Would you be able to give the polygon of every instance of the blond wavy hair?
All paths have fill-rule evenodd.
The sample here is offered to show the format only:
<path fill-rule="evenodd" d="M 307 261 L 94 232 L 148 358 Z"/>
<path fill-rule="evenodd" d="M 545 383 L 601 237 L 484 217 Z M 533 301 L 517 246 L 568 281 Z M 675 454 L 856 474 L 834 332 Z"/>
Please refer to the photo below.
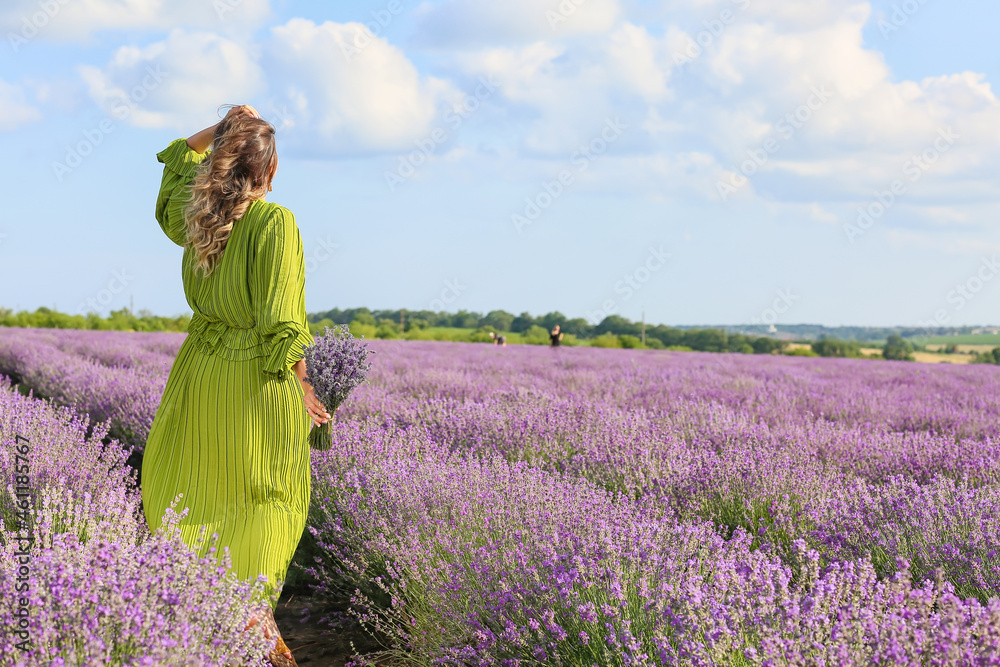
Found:
<path fill-rule="evenodd" d="M 240 113 L 227 116 L 215 129 L 211 154 L 200 164 L 191 188 L 191 198 L 185 210 L 188 242 L 195 254 L 195 268 L 206 278 L 216 269 L 235 224 L 243 215 L 254 200 L 263 198 L 270 189 L 272 180 L 277 167 L 277 158 L 275 138 L 276 130 L 272 124 L 262 119 Z"/>

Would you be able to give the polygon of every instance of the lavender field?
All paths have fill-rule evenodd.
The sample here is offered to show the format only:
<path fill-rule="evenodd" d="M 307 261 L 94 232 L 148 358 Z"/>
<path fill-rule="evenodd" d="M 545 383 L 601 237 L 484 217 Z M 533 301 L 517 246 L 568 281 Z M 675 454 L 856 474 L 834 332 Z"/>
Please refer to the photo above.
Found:
<path fill-rule="evenodd" d="M 876 361 L 570 348 L 375 341 L 372 375 L 338 414 L 333 450 L 314 454 L 310 531 L 315 544 L 300 559 L 317 583 L 313 595 L 350 601 L 350 613 L 381 641 L 392 665 L 1000 665 L 1000 371 L 991 366 L 951 367 Z M 0 331 L 0 371 L 54 404 L 27 397 L 0 381 L 0 467 L 5 485 L 0 664 L 223 664 L 253 647 L 235 631 L 241 611 L 258 586 L 228 580 L 208 562 L 187 557 L 175 540 L 145 534 L 125 459 L 141 448 L 182 335 L 4 329 Z M 33 492 L 40 507 L 33 564 L 31 635 L 44 640 L 28 658 L 15 649 L 18 605 L 13 516 L 16 434 L 29 439 Z M 184 631 L 163 633 L 166 618 L 181 619 Z M 78 414 L 103 422 L 92 434 Z"/>

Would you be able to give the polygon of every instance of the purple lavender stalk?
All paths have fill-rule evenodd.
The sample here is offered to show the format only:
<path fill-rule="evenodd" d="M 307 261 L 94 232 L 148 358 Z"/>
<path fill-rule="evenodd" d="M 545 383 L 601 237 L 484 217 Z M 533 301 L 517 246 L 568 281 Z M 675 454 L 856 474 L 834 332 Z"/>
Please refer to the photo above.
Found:
<path fill-rule="evenodd" d="M 350 333 L 347 325 L 326 327 L 313 346 L 304 346 L 307 375 L 306 380 L 312 384 L 317 398 L 331 414 L 346 400 L 351 391 L 364 382 L 371 367 L 368 356 L 375 353 L 367 349 L 367 345 Z M 310 430 L 310 447 L 325 452 L 332 446 L 332 420 Z"/>

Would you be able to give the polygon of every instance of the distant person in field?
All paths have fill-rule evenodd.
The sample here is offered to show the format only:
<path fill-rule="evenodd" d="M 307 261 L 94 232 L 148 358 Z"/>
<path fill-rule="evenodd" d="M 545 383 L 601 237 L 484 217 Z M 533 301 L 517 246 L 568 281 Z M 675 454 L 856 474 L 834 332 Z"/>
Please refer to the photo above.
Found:
<path fill-rule="evenodd" d="M 190 509 L 180 526 L 182 539 L 204 556 L 210 544 L 196 543 L 201 527 L 218 534 L 217 553 L 228 547 L 234 572 L 243 580 L 266 575 L 271 604 L 256 609 L 246 629 L 261 625 L 266 636 L 277 641 L 268 658 L 272 664 L 296 665 L 275 624 L 276 585 L 284 579 L 306 523 L 311 491 L 309 429 L 332 419 L 307 382 L 303 346 L 315 344 L 306 320 L 303 243 L 292 211 L 265 200 L 277 170 L 276 129 L 248 105 L 232 107 L 222 121 L 185 139 L 178 138 L 156 156 L 164 166 L 154 218 L 171 241 L 184 248 L 182 266 L 184 293 L 194 312 L 186 336 L 172 367 L 147 440 L 140 473 L 144 516 L 151 530 L 159 529 L 165 511 L 178 494 L 184 494 L 177 510 Z"/>
<path fill-rule="evenodd" d="M 492 343 L 501 347 L 506 347 L 506 337 L 502 335 L 499 335 L 491 331 L 490 335 Z"/>
<path fill-rule="evenodd" d="M 554 347 L 559 347 L 563 338 L 563 334 L 560 329 L 560 325 L 555 325 L 550 334 L 551 346 Z"/>

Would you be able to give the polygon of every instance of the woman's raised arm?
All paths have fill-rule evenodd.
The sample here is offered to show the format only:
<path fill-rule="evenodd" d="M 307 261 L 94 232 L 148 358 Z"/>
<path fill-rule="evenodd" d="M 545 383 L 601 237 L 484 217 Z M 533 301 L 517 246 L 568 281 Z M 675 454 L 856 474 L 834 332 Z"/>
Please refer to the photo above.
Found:
<path fill-rule="evenodd" d="M 199 153 L 204 153 L 211 145 L 214 139 L 214 134 L 219 123 L 216 124 L 200 131 L 187 139 L 187 145 L 193 150 Z M 226 118 L 235 113 L 247 113 L 256 118 L 260 117 L 258 112 L 251 105 L 238 105 L 230 108 L 226 116 Z"/>

